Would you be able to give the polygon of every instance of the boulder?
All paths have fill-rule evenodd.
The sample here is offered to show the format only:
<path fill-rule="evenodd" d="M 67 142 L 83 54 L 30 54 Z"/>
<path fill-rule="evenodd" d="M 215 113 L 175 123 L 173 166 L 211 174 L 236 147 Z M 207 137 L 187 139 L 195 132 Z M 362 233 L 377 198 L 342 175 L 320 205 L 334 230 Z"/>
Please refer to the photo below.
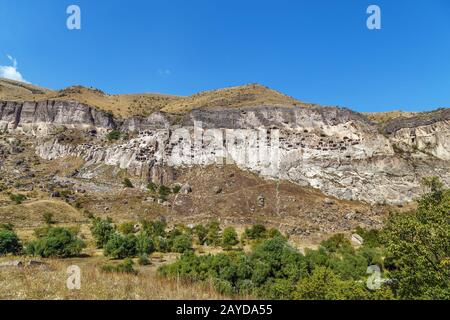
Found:
<path fill-rule="evenodd" d="M 353 242 L 358 245 L 363 245 L 364 241 L 364 239 L 358 234 L 353 234 L 351 239 L 352 241 Z"/>
<path fill-rule="evenodd" d="M 258 198 L 257 202 L 259 207 L 264 207 L 265 205 L 265 199 L 264 194 L 263 196 L 262 194 L 258 196 Z"/>
<path fill-rule="evenodd" d="M 188 184 L 186 184 L 182 186 L 180 190 L 180 193 L 183 194 L 188 194 L 192 192 L 192 189 L 190 185 Z"/>

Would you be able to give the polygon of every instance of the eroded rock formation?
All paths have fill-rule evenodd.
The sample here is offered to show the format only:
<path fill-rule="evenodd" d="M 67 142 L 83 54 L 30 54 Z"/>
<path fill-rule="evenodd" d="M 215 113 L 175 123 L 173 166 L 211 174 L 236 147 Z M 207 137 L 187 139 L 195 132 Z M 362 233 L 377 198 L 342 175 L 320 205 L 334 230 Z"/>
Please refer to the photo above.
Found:
<path fill-rule="evenodd" d="M 48 102 L 30 103 L 0 102 L 0 130 L 36 136 L 36 151 L 39 156 L 49 160 L 72 155 L 83 158 L 86 162 L 83 177 L 90 178 L 88 167 L 101 163 L 120 167 L 141 178 L 144 184 L 150 180 L 160 184 L 169 181 L 174 174 L 171 169 L 183 166 L 203 166 L 233 163 L 245 170 L 249 170 L 269 179 L 284 179 L 303 185 L 311 185 L 329 195 L 348 200 L 361 200 L 373 203 L 389 203 L 396 204 L 412 201 L 420 192 L 421 179 L 428 176 L 439 176 L 446 184 L 450 184 L 450 112 L 446 109 L 390 123 L 383 128 L 371 122 L 364 116 L 346 109 L 327 107 L 286 107 L 260 106 L 236 109 L 196 109 L 184 115 L 165 114 L 157 112 L 146 118 L 140 117 L 117 119 L 110 114 L 76 102 Z M 94 133 L 99 136 L 93 142 L 61 141 L 54 133 L 56 129 L 70 129 Z M 131 138 L 108 144 L 103 138 L 112 129 L 131 134 Z"/>

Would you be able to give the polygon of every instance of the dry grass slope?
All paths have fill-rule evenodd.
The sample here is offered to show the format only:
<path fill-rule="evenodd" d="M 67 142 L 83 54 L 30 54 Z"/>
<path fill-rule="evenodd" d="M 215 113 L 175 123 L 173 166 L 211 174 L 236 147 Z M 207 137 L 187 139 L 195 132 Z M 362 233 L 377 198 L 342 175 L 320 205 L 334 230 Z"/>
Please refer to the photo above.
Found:
<path fill-rule="evenodd" d="M 84 262 L 79 259 L 71 259 L 67 260 L 46 260 L 47 265 L 43 267 L 31 267 L 0 269 L 0 300 L 62 300 L 173 300 L 222 300 L 227 298 L 215 292 L 211 285 L 204 285 L 192 283 L 184 283 L 175 279 L 160 278 L 155 272 L 153 267 L 141 267 L 138 275 L 105 273 L 101 271 L 95 260 L 90 259 Z M 74 264 L 81 267 L 81 290 L 70 290 L 66 288 L 67 272 L 67 267 Z"/>
<path fill-rule="evenodd" d="M 79 86 L 74 86 L 55 91 L 0 78 L 0 100 L 21 101 L 72 100 L 87 104 L 112 113 L 116 116 L 124 118 L 138 115 L 147 116 L 156 111 L 181 114 L 188 112 L 196 108 L 238 108 L 265 105 L 291 107 L 296 106 L 306 107 L 311 105 L 304 104 L 293 98 L 271 89 L 257 84 L 253 84 L 203 92 L 186 97 L 150 93 L 136 94 L 109 95 L 98 89 Z"/>
<path fill-rule="evenodd" d="M 413 117 L 419 113 L 413 112 L 407 112 L 399 110 L 394 110 L 392 111 L 387 112 L 369 113 L 364 113 L 369 119 L 370 120 L 376 123 L 380 124 L 384 124 L 392 120 L 397 119 L 403 117 L 408 118 Z"/>

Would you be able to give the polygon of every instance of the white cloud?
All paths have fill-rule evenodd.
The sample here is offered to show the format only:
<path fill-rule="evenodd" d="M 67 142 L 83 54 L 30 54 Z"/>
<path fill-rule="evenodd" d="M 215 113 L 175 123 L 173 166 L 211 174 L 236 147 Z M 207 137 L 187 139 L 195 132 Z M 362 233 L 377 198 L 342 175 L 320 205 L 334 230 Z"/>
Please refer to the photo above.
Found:
<path fill-rule="evenodd" d="M 13 57 L 11 55 L 7 54 L 7 58 L 11 61 L 12 65 L 10 66 L 1 66 L 0 64 L 0 77 L 21 82 L 30 83 L 24 79 L 22 75 L 18 70 L 18 65 L 17 60 Z"/>

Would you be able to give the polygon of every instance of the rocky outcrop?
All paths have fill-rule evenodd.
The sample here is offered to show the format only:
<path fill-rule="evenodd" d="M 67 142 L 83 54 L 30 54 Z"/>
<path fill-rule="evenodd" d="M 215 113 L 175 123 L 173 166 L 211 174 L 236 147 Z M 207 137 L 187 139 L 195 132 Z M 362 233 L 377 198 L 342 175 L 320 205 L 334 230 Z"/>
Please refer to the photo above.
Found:
<path fill-rule="evenodd" d="M 73 101 L 43 101 L 41 102 L 27 102 L 23 103 L 13 102 L 0 102 L 0 130 L 15 130 L 21 132 L 28 133 L 40 136 L 44 136 L 49 133 L 49 129 L 60 126 L 82 130 L 89 129 L 95 129 L 101 132 L 105 132 L 109 130 L 116 129 L 129 132 L 137 132 L 147 129 L 164 128 L 170 125 L 168 121 L 161 113 L 155 113 L 147 118 L 136 117 L 123 120 L 114 118 L 110 113 L 105 112 L 84 104 Z"/>
<path fill-rule="evenodd" d="M 314 107 L 308 108 L 259 106 L 235 109 L 197 109 L 180 117 L 159 113 L 155 113 L 146 118 L 115 119 L 109 114 L 76 102 L 0 103 L 0 124 L 5 128 L 39 136 L 35 151 L 40 157 L 50 160 L 71 155 L 83 158 L 86 162 L 83 178 L 92 178 L 96 173 L 88 171 L 90 166 L 101 164 L 117 166 L 141 178 L 143 182 L 167 183 L 173 178 L 177 167 L 234 164 L 242 169 L 251 171 L 269 179 L 282 179 L 317 188 L 329 195 L 348 200 L 360 200 L 372 203 L 387 203 L 398 204 L 410 201 L 420 194 L 422 177 L 437 176 L 450 186 L 450 124 L 447 110 L 439 111 L 438 116 L 426 115 L 418 120 L 402 120 L 385 128 L 384 132 L 360 114 L 344 109 L 329 107 Z M 94 128 L 100 132 L 116 129 L 126 132 L 138 132 L 139 136 L 114 144 L 105 144 L 99 139 L 89 143 L 65 143 L 45 134 L 51 127 L 60 125 L 81 129 Z"/>

